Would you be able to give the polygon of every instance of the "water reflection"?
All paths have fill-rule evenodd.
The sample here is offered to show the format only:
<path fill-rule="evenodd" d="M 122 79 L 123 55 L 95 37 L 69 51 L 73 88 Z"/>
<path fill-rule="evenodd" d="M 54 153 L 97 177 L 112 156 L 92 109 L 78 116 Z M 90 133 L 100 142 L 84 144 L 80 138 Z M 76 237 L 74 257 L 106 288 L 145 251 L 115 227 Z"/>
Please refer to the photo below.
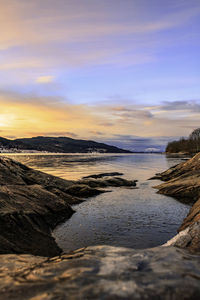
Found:
<path fill-rule="evenodd" d="M 61 248 L 67 251 L 82 247 L 89 245 L 105 244 L 119 246 L 124 246 L 134 248 L 140 248 L 153 247 L 162 244 L 177 233 L 176 231 L 188 211 L 188 206 L 180 203 L 171 198 L 156 194 L 151 186 L 157 182 L 140 182 L 139 189 L 133 190 L 114 188 L 112 193 L 107 193 L 88 200 L 82 204 L 75 207 L 77 211 L 71 219 L 56 228 L 54 235 Z"/>
<path fill-rule="evenodd" d="M 156 154 L 53 154 L 6 154 L 6 155 L 35 169 L 39 170 L 67 179 L 78 179 L 84 176 L 101 172 L 109 172 L 116 171 L 125 173 L 126 178 L 135 178 L 143 180 L 147 179 L 152 176 L 157 172 L 160 172 L 183 160 L 180 158 Z M 135 174 L 136 170 L 138 174 Z"/>

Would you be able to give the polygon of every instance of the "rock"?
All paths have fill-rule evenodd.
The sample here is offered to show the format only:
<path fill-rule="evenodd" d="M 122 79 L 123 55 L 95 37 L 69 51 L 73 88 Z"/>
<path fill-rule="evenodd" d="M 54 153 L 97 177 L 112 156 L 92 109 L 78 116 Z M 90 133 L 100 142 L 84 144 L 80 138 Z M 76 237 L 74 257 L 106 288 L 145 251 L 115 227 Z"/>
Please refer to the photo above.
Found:
<path fill-rule="evenodd" d="M 72 208 L 63 200 L 43 189 L 39 186 L 33 186 L 28 188 L 25 186 L 10 186 L 6 191 L 2 192 L 3 187 L 1 187 L 1 198 L 0 205 L 1 203 L 0 218 L 0 253 L 31 253 L 37 255 L 55 256 L 61 252 L 51 235 L 51 230 L 60 222 L 71 216 L 74 212 Z"/>
<path fill-rule="evenodd" d="M 130 186 L 135 183 L 122 178 L 96 179 L 87 178 L 81 181 L 69 181 L 41 172 L 32 169 L 8 158 L 4 157 L 0 159 L 0 254 L 9 253 L 26 253 L 51 257 L 60 254 L 61 250 L 57 245 L 54 239 L 51 235 L 51 231 L 56 225 L 70 217 L 74 212 L 70 205 L 79 203 L 83 201 L 88 197 L 94 196 L 107 191 L 98 189 L 113 186 Z"/>
<path fill-rule="evenodd" d="M 197 222 L 198 221 L 200 221 L 200 198 L 192 207 L 189 212 L 187 216 L 184 220 L 180 228 L 179 227 L 179 231 L 183 230 L 189 226 Z"/>
<path fill-rule="evenodd" d="M 181 201 L 189 203 L 193 203 L 197 201 L 200 197 L 200 152 L 192 158 L 185 162 L 179 164 L 171 168 L 166 171 L 156 175 L 151 179 L 159 179 L 165 181 L 165 182 L 155 187 L 157 188 L 159 193 L 175 197 Z"/>
<path fill-rule="evenodd" d="M 200 253 L 200 198 L 192 207 L 189 212 L 187 216 L 178 230 L 179 234 L 170 241 L 169 240 L 169 245 L 173 245 L 178 247 L 185 248 L 189 249 L 191 251 Z"/>
<path fill-rule="evenodd" d="M 10 185 L 14 184 L 21 185 L 28 185 L 39 184 L 46 188 L 47 187 L 51 186 L 58 187 L 58 185 L 60 189 L 64 189 L 74 183 L 74 181 L 65 180 L 39 171 L 34 170 L 18 162 L 8 158 L 4 157 L 0 157 L 0 185 Z"/>
<path fill-rule="evenodd" d="M 71 195 L 81 197 L 89 197 L 98 195 L 105 192 L 105 190 L 101 190 L 94 188 L 91 187 L 85 184 L 74 184 L 65 191 Z M 91 182 L 90 183 L 92 186 Z M 105 187 L 107 186 L 102 186 Z"/>
<path fill-rule="evenodd" d="M 104 177 L 106 178 L 94 179 L 86 178 L 79 181 L 77 182 L 80 184 L 84 184 L 93 188 L 105 188 L 110 186 L 117 187 L 135 187 L 137 181 L 135 180 L 128 180 L 123 178 L 115 177 L 109 178 L 111 177 Z"/>
<path fill-rule="evenodd" d="M 37 255 L 52 256 L 57 255 L 61 252 L 54 239 L 51 235 L 51 229 L 55 227 L 58 223 L 71 216 L 74 212 L 68 203 L 73 203 L 77 200 L 63 191 L 73 184 L 73 181 L 68 181 L 37 171 L 31 169 L 19 163 L 7 158 L 0 158 L 0 253 L 31 253 Z M 52 192 L 48 191 L 47 187 L 57 187 L 63 193 L 62 197 L 58 196 Z"/>
<path fill-rule="evenodd" d="M 123 175 L 123 173 L 115 172 L 112 172 L 108 173 L 103 173 L 91 175 L 83 177 L 83 179 L 88 178 L 95 178 L 95 179 L 104 177 L 113 176 L 119 176 Z"/>
<path fill-rule="evenodd" d="M 189 203 L 194 203 L 187 216 L 178 230 L 179 234 L 165 244 L 167 245 L 171 245 L 187 249 L 194 252 L 200 252 L 200 152 L 192 158 L 171 168 L 164 172 L 156 175 L 154 178 L 163 180 L 165 182 L 155 187 L 157 188 L 159 193 L 175 197 L 176 198 L 181 201 Z"/>
<path fill-rule="evenodd" d="M 184 229 L 181 228 L 180 227 L 179 232 L 175 237 L 170 240 L 164 245 L 162 246 L 174 246 L 186 249 L 193 253 L 199 253 L 200 255 L 200 221 L 197 221 L 188 226 Z"/>
<path fill-rule="evenodd" d="M 164 300 L 199 299 L 200 293 L 200 256 L 189 254 L 187 251 L 173 247 L 161 247 L 145 250 L 135 250 L 126 248 L 106 246 L 96 246 L 83 249 L 49 259 L 27 255 L 6 255 L 0 256 L 0 268 L 1 272 L 0 283 L 0 293 L 2 299 L 7 300 L 29 300 L 82 299 L 136 299 L 140 300 L 160 299 Z"/>

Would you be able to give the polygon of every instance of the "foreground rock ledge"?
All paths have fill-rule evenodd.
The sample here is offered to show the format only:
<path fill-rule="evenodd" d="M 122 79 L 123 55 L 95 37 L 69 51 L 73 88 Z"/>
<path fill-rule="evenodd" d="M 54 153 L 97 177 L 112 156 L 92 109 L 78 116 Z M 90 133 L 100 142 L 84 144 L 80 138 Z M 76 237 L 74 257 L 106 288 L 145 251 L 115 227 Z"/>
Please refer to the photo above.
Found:
<path fill-rule="evenodd" d="M 75 251 L 71 253 L 50 259 L 28 255 L 6 255 L 0 256 L 0 268 L 1 272 L 0 283 L 0 298 L 6 300 L 53 300 L 76 299 L 176 299 L 199 299 L 200 293 L 200 256 L 190 255 L 184 250 L 173 247 L 161 247 L 145 250 L 136 250 L 125 248 L 106 246 L 96 246 Z"/>

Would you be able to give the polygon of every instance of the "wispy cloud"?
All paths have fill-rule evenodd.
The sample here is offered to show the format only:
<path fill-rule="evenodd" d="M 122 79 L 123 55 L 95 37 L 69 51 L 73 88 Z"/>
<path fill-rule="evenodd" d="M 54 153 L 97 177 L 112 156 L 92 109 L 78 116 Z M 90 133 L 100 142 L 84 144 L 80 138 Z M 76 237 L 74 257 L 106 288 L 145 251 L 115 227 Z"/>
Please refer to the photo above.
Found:
<path fill-rule="evenodd" d="M 55 77 L 51 75 L 48 75 L 44 76 L 40 76 L 36 79 L 36 83 L 40 83 L 44 84 L 53 82 L 55 78 Z"/>
<path fill-rule="evenodd" d="M 183 111 L 196 112 L 200 112 L 200 101 L 191 100 L 189 101 L 180 101 L 164 102 L 162 106 L 160 106 L 160 109 L 162 109 L 166 111 Z"/>
<path fill-rule="evenodd" d="M 164 14 L 161 10 L 161 16 L 153 19 L 148 18 L 146 13 L 153 10 L 152 4 L 147 1 L 142 1 L 144 6 L 139 6 L 137 1 L 127 1 L 126 5 L 133 9 L 128 16 L 126 10 L 120 10 L 122 3 L 121 1 L 111 0 L 109 5 L 105 5 L 106 1 L 102 1 L 102 5 L 99 1 L 65 1 L 59 0 L 55 2 L 49 0 L 42 3 L 38 0 L 34 1 L 12 0 L 1 0 L 1 13 L 2 11 L 1 25 L 6 25 L 7 29 L 6 34 L 2 29 L 1 39 L 2 45 L 13 46 L 27 44 L 45 43 L 51 41 L 61 41 L 71 42 L 83 40 L 84 41 L 89 39 L 107 35 L 113 35 L 138 33 L 138 34 L 164 30 L 178 26 L 183 23 L 187 22 L 192 18 L 200 15 L 200 8 L 197 1 L 188 5 L 179 5 L 178 9 L 174 2 L 170 1 L 169 10 Z"/>
<path fill-rule="evenodd" d="M 200 7 L 198 2 L 176 6 L 173 1 L 169 1 L 168 11 L 160 10 L 160 14 L 155 15 L 151 2 L 147 1 L 141 1 L 142 5 L 138 5 L 138 1 L 127 1 L 126 5 L 122 8 L 122 1 L 111 0 L 108 6 L 106 1 L 71 1 L 65 1 L 59 0 L 55 2 L 50 0 L 46 1 L 2 0 L 1 5 L 0 36 L 0 50 L 5 54 L 3 68 L 31 68 L 40 67 L 40 59 L 43 64 L 50 66 L 61 65 L 78 65 L 86 63 L 93 64 L 103 63 L 120 64 L 140 64 L 156 60 L 156 54 L 150 45 L 154 39 L 152 34 L 181 26 L 196 17 L 200 15 Z M 14 62 L 13 55 L 20 50 L 22 55 L 16 55 Z M 6 53 L 6 49 L 12 52 L 7 56 L 7 60 L 5 63 Z M 144 51 L 147 46 L 148 51 Z"/>
<path fill-rule="evenodd" d="M 72 132 L 64 131 L 59 131 L 51 132 L 43 131 L 45 132 L 40 132 L 40 136 L 57 137 L 63 137 L 78 138 L 78 135 Z M 38 132 L 36 130 L 36 132 L 34 131 L 30 131 L 32 132 L 28 132 L 28 135 L 32 137 L 34 136 L 38 136 Z"/>
<path fill-rule="evenodd" d="M 94 136 L 99 136 L 104 135 L 104 133 L 100 131 L 92 130 L 88 132 Z"/>

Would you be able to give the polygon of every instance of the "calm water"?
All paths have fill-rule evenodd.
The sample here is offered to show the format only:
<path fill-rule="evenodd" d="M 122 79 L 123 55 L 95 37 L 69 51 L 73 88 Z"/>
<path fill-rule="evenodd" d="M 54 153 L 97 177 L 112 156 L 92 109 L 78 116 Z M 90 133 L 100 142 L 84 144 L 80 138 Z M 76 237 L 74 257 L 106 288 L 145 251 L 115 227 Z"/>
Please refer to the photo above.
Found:
<path fill-rule="evenodd" d="M 65 251 L 71 250 L 89 245 L 105 244 L 139 248 L 153 247 L 162 244 L 175 235 L 179 226 L 189 210 L 189 206 L 181 203 L 172 198 L 157 194 L 153 187 L 160 182 L 147 180 L 156 173 L 166 169 L 182 161 L 180 158 L 168 158 L 164 155 L 156 154 L 104 155 L 85 155 L 81 154 L 63 155 L 18 155 L 10 155 L 11 157 L 36 169 L 67 179 L 78 179 L 87 175 L 115 171 L 124 173 L 125 178 L 138 180 L 137 189 L 117 188 L 112 188 L 110 193 L 105 193 L 89 199 L 81 204 L 74 206 L 76 213 L 67 221 L 56 228 L 53 233 L 60 247 Z"/>

